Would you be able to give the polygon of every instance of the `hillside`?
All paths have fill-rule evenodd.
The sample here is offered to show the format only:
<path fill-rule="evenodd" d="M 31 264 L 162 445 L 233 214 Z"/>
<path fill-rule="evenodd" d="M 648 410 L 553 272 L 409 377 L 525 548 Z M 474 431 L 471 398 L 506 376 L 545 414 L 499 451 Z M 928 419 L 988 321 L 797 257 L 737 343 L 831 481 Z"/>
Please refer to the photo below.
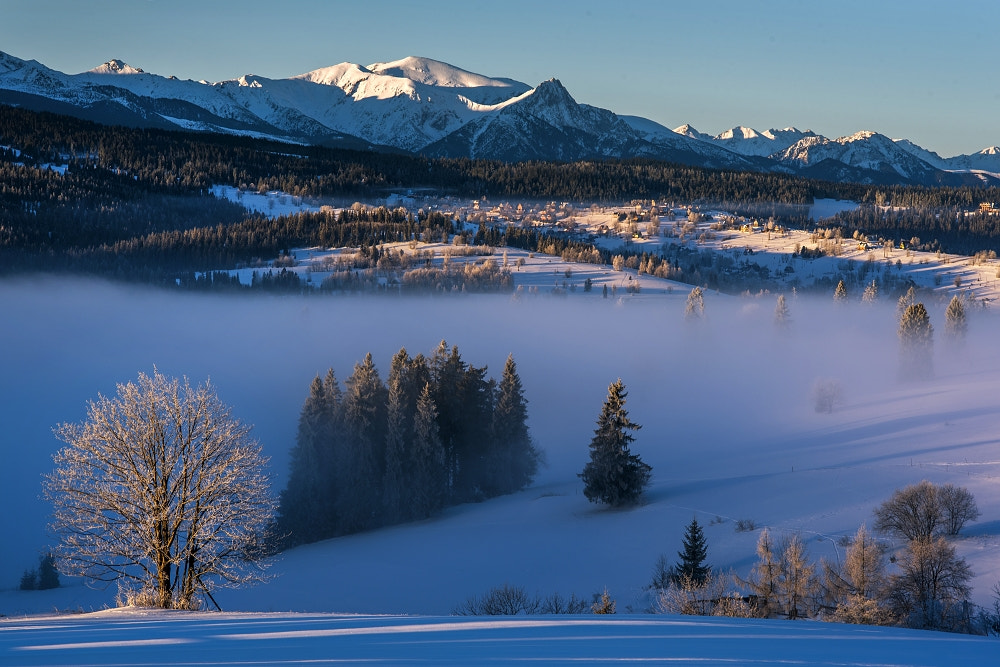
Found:
<path fill-rule="evenodd" d="M 73 617 L 47 617 L 16 621 L 0 621 L 0 659 L 8 666 L 89 662 L 102 665 L 173 664 L 225 665 L 296 664 L 303 662 L 462 665 L 486 662 L 500 664 L 542 661 L 546 663 L 644 661 L 705 665 L 749 664 L 900 665 L 986 664 L 994 657 L 996 642 L 989 639 L 891 629 L 719 619 L 699 619 L 671 617 L 585 617 L 488 620 L 432 617 L 200 614 L 154 614 L 128 611 Z"/>
<path fill-rule="evenodd" d="M 429 352 L 443 338 L 460 345 L 466 357 L 499 369 L 508 352 L 514 354 L 524 383 L 532 433 L 549 462 L 532 487 L 511 497 L 455 508 L 432 520 L 305 546 L 285 553 L 274 566 L 275 580 L 264 587 L 217 594 L 224 610 L 447 614 L 465 599 L 502 583 L 524 586 L 530 593 L 588 596 L 607 587 L 623 611 L 648 608 L 647 586 L 658 555 L 672 557 L 693 514 L 705 525 L 711 565 L 747 572 L 758 534 L 735 530 L 736 520 L 747 519 L 783 535 L 801 533 L 811 557 L 837 560 L 848 537 L 895 488 L 926 479 L 970 488 L 983 514 L 955 543 L 974 571 L 973 600 L 986 605 L 1000 572 L 994 553 L 1000 544 L 994 397 L 1000 390 L 1000 361 L 992 344 L 995 313 L 975 313 L 966 347 L 957 351 L 938 340 L 934 379 L 925 383 L 897 383 L 894 303 L 836 309 L 827 301 L 791 300 L 792 330 L 780 335 L 772 326 L 773 298 L 743 299 L 708 294 L 707 321 L 700 329 L 684 324 L 685 290 L 604 298 L 597 292 L 561 298 L 541 295 L 398 299 L 221 298 L 139 291 L 92 283 L 45 281 L 38 284 L 7 282 L 0 288 L 11 319 L 23 324 L 2 334 L 5 349 L 45 351 L 44 366 L 31 353 L 12 359 L 11 376 L 22 380 L 1 388 L 8 435 L 23 444 L 3 472 L 2 501 L 21 510 L 1 520 L 6 540 L 0 555 L 8 589 L 44 546 L 46 507 L 37 497 L 39 476 L 51 468 L 50 456 L 57 444 L 48 430 L 59 421 L 79 419 L 86 400 L 155 365 L 161 372 L 210 379 L 237 415 L 251 423 L 272 459 L 276 490 L 283 487 L 295 422 L 311 378 L 332 365 L 342 377 L 369 350 L 384 373 L 394 351 Z M 585 501 L 577 475 L 586 460 L 586 448 L 608 384 L 620 376 L 628 387 L 630 416 L 643 427 L 633 449 L 654 467 L 654 482 L 642 506 L 626 511 L 606 511 Z M 98 609 L 113 602 L 114 591 L 96 592 L 75 585 L 53 593 L 11 591 L 0 596 L 0 610 L 9 614 L 58 608 Z M 844 388 L 845 404 L 831 415 L 815 413 L 809 393 L 818 378 L 837 378 Z M 928 303 L 935 326 L 941 330 L 942 307 Z M 72 334 L 73 347 L 59 343 Z"/>

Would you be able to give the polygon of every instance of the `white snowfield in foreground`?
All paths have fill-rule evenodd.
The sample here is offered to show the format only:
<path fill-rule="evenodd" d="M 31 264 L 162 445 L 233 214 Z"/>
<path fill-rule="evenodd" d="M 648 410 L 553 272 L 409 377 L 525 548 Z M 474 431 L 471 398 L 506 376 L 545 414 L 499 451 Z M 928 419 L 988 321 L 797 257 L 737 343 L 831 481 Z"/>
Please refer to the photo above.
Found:
<path fill-rule="evenodd" d="M 467 665 L 524 662 L 540 664 L 639 662 L 681 665 L 847 665 L 856 666 L 995 665 L 998 641 L 953 634 L 811 622 L 792 622 L 664 616 L 557 616 L 504 618 L 197 613 L 118 610 L 77 616 L 39 617 L 0 621 L 0 664 L 9 667 L 24 665 L 194 665 L 383 664 Z"/>

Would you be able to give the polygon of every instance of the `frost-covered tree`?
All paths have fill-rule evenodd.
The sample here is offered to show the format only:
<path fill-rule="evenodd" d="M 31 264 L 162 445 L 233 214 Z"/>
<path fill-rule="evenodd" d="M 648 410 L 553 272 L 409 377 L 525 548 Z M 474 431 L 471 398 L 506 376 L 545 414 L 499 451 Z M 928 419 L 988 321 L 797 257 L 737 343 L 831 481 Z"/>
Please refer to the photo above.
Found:
<path fill-rule="evenodd" d="M 630 451 L 630 444 L 636 439 L 629 433 L 642 427 L 630 420 L 625 405 L 627 394 L 623 382 L 619 379 L 609 386 L 608 396 L 604 403 L 590 447 L 590 459 L 580 476 L 585 484 L 584 493 L 589 501 L 619 506 L 636 502 L 650 481 L 652 468 Z"/>
<path fill-rule="evenodd" d="M 707 556 L 707 543 L 702 529 L 695 516 L 687 527 L 683 540 L 683 549 L 677 553 L 680 559 L 674 569 L 678 578 L 696 587 L 700 587 L 705 583 L 711 572 L 711 567 L 705 564 Z"/>
<path fill-rule="evenodd" d="M 758 610 L 761 616 L 768 617 L 780 610 L 781 579 L 781 561 L 777 553 L 777 548 L 767 528 L 763 528 L 759 536 L 756 551 L 758 560 L 752 569 L 747 580 L 743 582 L 751 591 L 755 597 Z"/>
<path fill-rule="evenodd" d="M 891 598 L 896 614 L 907 622 L 910 627 L 959 630 L 965 625 L 965 603 L 971 591 L 968 584 L 973 574 L 966 561 L 957 556 L 954 548 L 941 537 L 919 539 L 909 542 L 897 560 L 900 572 L 891 579 Z"/>
<path fill-rule="evenodd" d="M 261 560 L 264 531 L 271 524 L 274 507 L 260 445 L 250 438 L 250 428 L 235 418 L 208 382 L 196 387 L 153 371 L 152 377 L 140 373 L 138 381 L 119 385 L 116 398 L 100 397 L 88 404 L 87 419 L 79 424 L 60 424 L 55 435 L 67 445 L 54 456 L 56 469 L 46 477 L 45 492 L 55 508 L 52 529 L 60 540 L 54 555 L 63 573 L 116 582 L 141 594 L 142 599 L 161 608 L 189 608 L 197 605 L 200 595 L 210 596 L 213 586 L 235 586 L 261 580 L 264 573 Z"/>
<path fill-rule="evenodd" d="M 692 289 L 687 298 L 684 315 L 686 320 L 695 321 L 704 318 L 705 314 L 705 308 L 703 291 L 701 287 L 696 286 Z"/>
<path fill-rule="evenodd" d="M 814 402 L 814 408 L 816 412 L 831 414 L 843 401 L 843 390 L 839 380 L 828 378 L 822 378 L 816 380 L 813 386 L 812 395 Z"/>
<path fill-rule="evenodd" d="M 893 617 L 885 605 L 887 582 L 885 567 L 885 549 L 863 524 L 859 528 L 846 551 L 843 563 L 838 566 L 826 565 L 825 577 L 827 589 L 836 607 L 835 616 L 840 622 L 874 625 L 884 625 L 892 623 Z"/>
<path fill-rule="evenodd" d="M 945 333 L 948 338 L 956 342 L 963 342 L 966 335 L 968 326 L 965 307 L 962 300 L 957 296 L 953 296 L 947 307 L 945 314 Z"/>
<path fill-rule="evenodd" d="M 925 306 L 921 302 L 907 307 L 900 319 L 898 330 L 898 335 L 900 342 L 900 378 L 908 380 L 927 379 L 933 375 L 933 329 Z"/>
<path fill-rule="evenodd" d="M 780 294 L 777 298 L 774 313 L 774 323 L 779 328 L 787 328 L 791 321 L 789 308 L 784 295 Z"/>
<path fill-rule="evenodd" d="M 937 499 L 941 510 L 942 520 L 942 530 L 945 535 L 952 536 L 958 535 L 961 530 L 968 521 L 974 521 L 979 518 L 980 514 L 973 494 L 964 487 L 957 487 L 949 483 L 938 487 Z"/>
<path fill-rule="evenodd" d="M 810 606 L 816 592 L 815 565 L 808 560 L 804 545 L 798 535 L 793 535 L 788 541 L 782 553 L 779 579 L 780 595 L 787 617 L 792 620 L 810 615 Z"/>
<path fill-rule="evenodd" d="M 899 320 L 909 307 L 916 304 L 916 289 L 911 285 L 904 294 L 900 296 L 897 302 L 896 316 Z"/>
<path fill-rule="evenodd" d="M 872 282 L 867 285 L 862 295 L 862 302 L 866 304 L 874 304 L 878 299 L 878 286 L 876 281 L 872 279 Z"/>
<path fill-rule="evenodd" d="M 885 501 L 874 511 L 876 530 L 898 536 L 910 541 L 929 538 L 936 533 L 943 519 L 941 508 L 938 498 L 938 488 L 931 482 L 924 480 L 918 483 L 894 491 L 890 498 Z"/>
<path fill-rule="evenodd" d="M 847 301 L 848 297 L 848 293 L 844 281 L 840 280 L 837 285 L 834 294 L 834 301 L 838 303 L 843 303 Z"/>

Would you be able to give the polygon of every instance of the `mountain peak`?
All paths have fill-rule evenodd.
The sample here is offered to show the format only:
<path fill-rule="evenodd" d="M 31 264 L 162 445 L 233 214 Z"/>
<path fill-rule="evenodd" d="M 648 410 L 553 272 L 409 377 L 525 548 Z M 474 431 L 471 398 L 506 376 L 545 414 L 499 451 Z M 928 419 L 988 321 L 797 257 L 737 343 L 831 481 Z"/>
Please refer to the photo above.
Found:
<path fill-rule="evenodd" d="M 134 68 L 123 61 L 119 59 L 111 59 L 105 63 L 88 71 L 91 73 L 100 74 L 121 74 L 125 75 L 132 74 L 139 74 L 146 73 L 140 68 Z"/>
<path fill-rule="evenodd" d="M 721 133 L 715 138 L 719 140 L 747 140 L 756 138 L 762 135 L 752 128 L 741 126 L 737 126 Z"/>
<path fill-rule="evenodd" d="M 25 61 L 4 52 L 0 51 L 0 72 L 14 71 L 12 70 L 19 69 L 25 65 Z"/>
<path fill-rule="evenodd" d="M 471 72 L 444 62 L 423 57 L 409 56 L 400 60 L 389 62 L 372 64 L 364 69 L 377 74 L 408 79 L 417 83 L 447 88 L 512 87 L 520 88 L 522 92 L 528 89 L 526 85 L 509 79 L 493 78 Z"/>

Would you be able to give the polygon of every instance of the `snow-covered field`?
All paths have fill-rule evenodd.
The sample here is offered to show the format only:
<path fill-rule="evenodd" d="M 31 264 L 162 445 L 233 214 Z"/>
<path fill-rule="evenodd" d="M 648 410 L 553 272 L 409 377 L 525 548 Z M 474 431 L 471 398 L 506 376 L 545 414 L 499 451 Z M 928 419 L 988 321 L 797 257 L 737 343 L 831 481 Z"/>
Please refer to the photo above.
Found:
<path fill-rule="evenodd" d="M 458 665 L 523 663 L 546 664 L 604 664 L 622 662 L 689 665 L 793 665 L 856 666 L 985 665 L 995 662 L 997 642 L 982 638 L 905 630 L 802 622 L 794 623 L 656 616 L 589 616 L 488 619 L 479 618 L 268 614 L 202 614 L 114 611 L 74 617 L 39 617 L 12 621 L 0 620 L 0 664 L 10 667 L 25 665 L 225 665 L 390 664 Z"/>

